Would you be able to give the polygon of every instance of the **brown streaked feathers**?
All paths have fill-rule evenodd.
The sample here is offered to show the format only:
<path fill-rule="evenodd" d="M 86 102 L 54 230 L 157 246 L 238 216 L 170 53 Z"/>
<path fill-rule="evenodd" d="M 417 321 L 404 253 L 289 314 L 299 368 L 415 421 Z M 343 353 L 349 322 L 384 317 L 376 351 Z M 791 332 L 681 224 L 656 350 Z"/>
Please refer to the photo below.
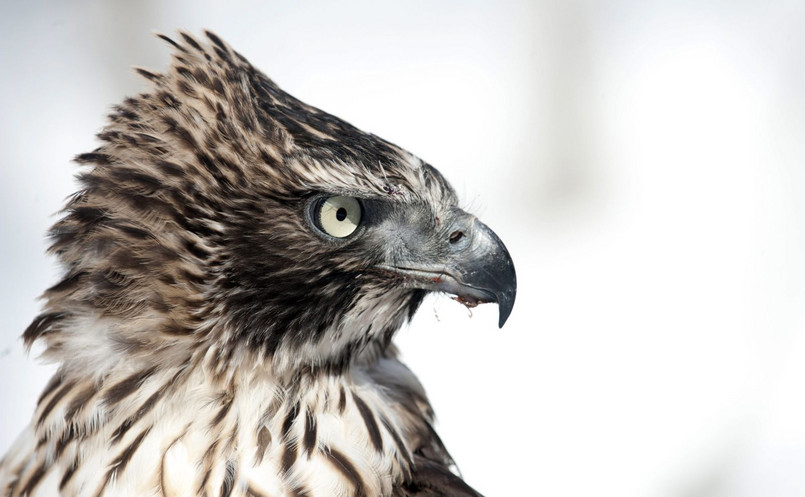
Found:
<path fill-rule="evenodd" d="M 3 497 L 152 495 L 259 496 L 479 496 L 453 472 L 453 462 L 433 428 L 433 413 L 420 383 L 399 360 L 391 339 L 431 290 L 405 274 L 389 272 L 390 262 L 407 257 L 413 245 L 442 255 L 454 249 L 467 231 L 446 232 L 444 219 L 463 219 L 454 191 L 437 170 L 402 149 L 288 95 L 217 36 L 206 31 L 204 41 L 183 33 L 174 39 L 159 35 L 174 48 L 173 63 L 165 73 L 136 69 L 151 87 L 115 107 L 94 151 L 78 155 L 80 188 L 50 232 L 51 249 L 65 269 L 61 280 L 46 291 L 44 309 L 23 334 L 27 347 L 37 340 L 45 346 L 44 358 L 59 364 L 59 371 L 41 395 L 32 423 L 0 464 L 0 493 Z M 360 198 L 364 217 L 353 238 L 341 240 L 323 234 L 313 211 L 322 195 Z M 397 236 L 409 236 L 417 243 L 398 244 Z M 433 237 L 448 240 L 452 245 L 440 246 Z"/>

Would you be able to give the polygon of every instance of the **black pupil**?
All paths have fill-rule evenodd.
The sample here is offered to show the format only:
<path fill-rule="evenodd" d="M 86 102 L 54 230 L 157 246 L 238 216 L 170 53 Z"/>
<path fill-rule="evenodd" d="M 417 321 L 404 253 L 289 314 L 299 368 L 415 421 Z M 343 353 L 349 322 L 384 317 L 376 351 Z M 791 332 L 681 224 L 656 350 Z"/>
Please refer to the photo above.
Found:
<path fill-rule="evenodd" d="M 343 221 L 347 216 L 347 210 L 342 207 L 338 209 L 336 213 L 336 217 L 338 221 Z"/>

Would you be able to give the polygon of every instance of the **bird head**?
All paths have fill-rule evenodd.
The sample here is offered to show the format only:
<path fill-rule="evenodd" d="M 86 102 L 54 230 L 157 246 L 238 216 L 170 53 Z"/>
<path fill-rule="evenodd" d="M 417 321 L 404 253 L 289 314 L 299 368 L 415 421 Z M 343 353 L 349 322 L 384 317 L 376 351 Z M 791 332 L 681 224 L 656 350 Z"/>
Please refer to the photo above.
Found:
<path fill-rule="evenodd" d="M 26 341 L 47 335 L 50 350 L 70 348 L 57 331 L 100 320 L 107 325 L 83 327 L 105 333 L 105 350 L 126 351 L 129 355 L 181 357 L 177 350 L 203 355 L 215 363 L 229 364 L 244 354 L 255 353 L 285 368 L 342 368 L 370 343 L 386 347 L 397 329 L 412 316 L 428 292 L 447 292 L 466 305 L 497 302 L 502 326 L 512 310 L 516 288 L 515 270 L 506 248 L 494 232 L 472 215 L 459 208 L 454 190 L 436 169 L 401 148 L 291 97 L 211 32 L 204 43 L 182 32 L 178 41 L 162 37 L 175 47 L 173 64 L 165 74 L 138 69 L 153 87 L 116 108 L 100 137 L 103 145 L 76 159 L 88 167 L 79 177 L 83 189 L 68 202 L 64 216 L 52 229 L 53 248 L 67 269 L 64 279 L 47 292 L 47 311 L 26 331 Z"/>

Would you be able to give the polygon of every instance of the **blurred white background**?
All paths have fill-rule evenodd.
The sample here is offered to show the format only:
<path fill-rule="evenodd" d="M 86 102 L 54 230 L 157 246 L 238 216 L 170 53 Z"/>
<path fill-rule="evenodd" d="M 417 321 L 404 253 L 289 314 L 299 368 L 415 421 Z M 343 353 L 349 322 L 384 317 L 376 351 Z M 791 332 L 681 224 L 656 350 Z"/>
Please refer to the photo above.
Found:
<path fill-rule="evenodd" d="M 54 369 L 25 356 L 19 336 L 38 311 L 37 295 L 56 281 L 55 261 L 45 256 L 45 233 L 66 196 L 74 191 L 72 156 L 92 149 L 110 106 L 147 87 L 129 67 L 166 68 L 170 50 L 150 33 L 212 29 L 293 95 L 405 147 L 435 165 L 453 182 L 466 204 L 505 240 L 518 268 L 519 298 L 506 328 L 497 331 L 495 306 L 481 306 L 472 313 L 445 298 L 430 299 L 398 340 L 409 364 L 427 387 L 440 419 L 439 429 L 468 481 L 486 495 L 705 497 L 795 496 L 805 494 L 805 85 L 805 3 L 798 1 L 671 1 L 385 2 L 69 2 L 53 1 L 0 3 L 0 369 L 0 454 L 28 421 L 40 390 Z"/>

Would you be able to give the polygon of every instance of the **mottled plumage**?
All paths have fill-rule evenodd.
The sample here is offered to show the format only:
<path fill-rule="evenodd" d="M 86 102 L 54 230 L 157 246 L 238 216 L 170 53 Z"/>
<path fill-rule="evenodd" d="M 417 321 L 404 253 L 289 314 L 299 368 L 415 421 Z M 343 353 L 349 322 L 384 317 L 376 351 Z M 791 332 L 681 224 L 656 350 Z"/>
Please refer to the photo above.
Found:
<path fill-rule="evenodd" d="M 60 368 L 41 396 L 31 424 L 0 463 L 0 496 L 310 496 L 400 496 L 479 495 L 451 472 L 452 460 L 433 428 L 433 414 L 421 384 L 397 358 L 392 336 L 415 312 L 427 291 L 448 291 L 468 305 L 494 300 L 501 306 L 501 326 L 514 302 L 514 270 L 505 247 L 487 227 L 456 207 L 456 194 L 439 172 L 406 151 L 291 97 L 210 32 L 203 43 L 182 32 L 178 41 L 162 37 L 175 48 L 173 64 L 164 75 L 138 68 L 153 88 L 116 106 L 94 152 L 79 155 L 81 190 L 70 199 L 61 218 L 51 230 L 52 248 L 64 268 L 64 278 L 45 292 L 45 308 L 24 333 L 25 344 L 44 343 L 44 356 Z M 331 235 L 323 217 L 323 203 L 344 197 L 361 218 L 348 236 Z M 343 222 L 347 210 L 338 206 L 337 222 Z"/>

